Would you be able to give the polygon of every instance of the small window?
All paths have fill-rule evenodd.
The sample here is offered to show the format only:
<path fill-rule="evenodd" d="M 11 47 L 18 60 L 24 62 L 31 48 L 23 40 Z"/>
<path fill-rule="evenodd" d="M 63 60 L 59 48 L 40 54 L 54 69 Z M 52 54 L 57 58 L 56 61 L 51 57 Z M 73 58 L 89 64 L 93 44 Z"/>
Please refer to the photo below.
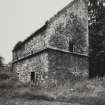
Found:
<path fill-rule="evenodd" d="M 73 52 L 73 44 L 71 43 L 69 43 L 69 51 L 72 52 Z"/>

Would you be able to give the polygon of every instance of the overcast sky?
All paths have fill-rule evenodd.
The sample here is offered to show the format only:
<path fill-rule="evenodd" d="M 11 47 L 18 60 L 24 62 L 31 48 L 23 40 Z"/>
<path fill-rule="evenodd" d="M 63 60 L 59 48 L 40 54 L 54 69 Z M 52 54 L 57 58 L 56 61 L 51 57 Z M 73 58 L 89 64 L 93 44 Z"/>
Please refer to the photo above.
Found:
<path fill-rule="evenodd" d="M 5 62 L 7 63 L 12 60 L 12 50 L 15 44 L 19 41 L 23 41 L 28 36 L 43 25 L 47 19 L 51 18 L 54 14 L 55 14 L 61 9 L 67 5 L 71 0 L 0 0 L 0 56 L 3 56 L 5 58 Z"/>

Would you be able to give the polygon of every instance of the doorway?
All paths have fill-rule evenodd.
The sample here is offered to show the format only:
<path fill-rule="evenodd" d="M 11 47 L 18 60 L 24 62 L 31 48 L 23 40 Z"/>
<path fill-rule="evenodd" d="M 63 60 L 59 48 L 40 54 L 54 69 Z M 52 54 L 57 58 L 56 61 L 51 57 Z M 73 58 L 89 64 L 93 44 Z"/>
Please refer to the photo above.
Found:
<path fill-rule="evenodd" d="M 34 82 L 35 80 L 35 72 L 31 72 L 31 81 Z"/>

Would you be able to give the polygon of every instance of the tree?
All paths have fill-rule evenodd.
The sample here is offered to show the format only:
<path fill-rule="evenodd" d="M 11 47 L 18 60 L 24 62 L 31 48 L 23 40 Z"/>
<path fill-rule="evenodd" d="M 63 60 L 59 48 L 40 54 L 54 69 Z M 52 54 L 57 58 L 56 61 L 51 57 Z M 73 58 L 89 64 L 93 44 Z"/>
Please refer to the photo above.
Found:
<path fill-rule="evenodd" d="M 4 65 L 3 64 L 3 59 L 4 59 L 1 55 L 0 58 L 0 66 Z"/>
<path fill-rule="evenodd" d="M 104 45 L 105 41 L 105 4 L 104 6 L 105 2 L 104 0 L 89 0 L 89 11 L 88 9 L 89 13 L 89 46 L 90 54 L 89 52 L 90 60 L 89 58 L 90 62 L 89 60 L 90 64 L 90 69 L 89 67 L 90 73 L 90 77 L 100 76 L 104 76 L 105 74 L 105 69 L 104 71 L 105 65 L 104 67 L 105 63 L 105 43 Z"/>
<path fill-rule="evenodd" d="M 2 70 L 4 65 L 3 61 L 4 59 L 1 55 L 0 58 L 0 70 Z"/>
<path fill-rule="evenodd" d="M 96 23 L 100 20 L 104 18 L 103 17 L 105 16 L 105 4 L 104 6 L 105 2 L 104 0 L 89 0 L 88 8 L 89 18 L 90 21 L 88 22 L 92 24 L 94 23 Z"/>

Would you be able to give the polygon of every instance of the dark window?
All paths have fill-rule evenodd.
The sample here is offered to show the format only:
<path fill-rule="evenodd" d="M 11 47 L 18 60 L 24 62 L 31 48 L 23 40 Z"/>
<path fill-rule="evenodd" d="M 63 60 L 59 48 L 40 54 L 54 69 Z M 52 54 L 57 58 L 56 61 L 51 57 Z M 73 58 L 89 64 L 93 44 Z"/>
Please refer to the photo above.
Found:
<path fill-rule="evenodd" d="M 35 72 L 31 72 L 31 81 L 33 81 L 34 83 L 35 79 Z"/>
<path fill-rule="evenodd" d="M 72 52 L 73 52 L 73 44 L 71 43 L 69 43 L 69 51 Z"/>

